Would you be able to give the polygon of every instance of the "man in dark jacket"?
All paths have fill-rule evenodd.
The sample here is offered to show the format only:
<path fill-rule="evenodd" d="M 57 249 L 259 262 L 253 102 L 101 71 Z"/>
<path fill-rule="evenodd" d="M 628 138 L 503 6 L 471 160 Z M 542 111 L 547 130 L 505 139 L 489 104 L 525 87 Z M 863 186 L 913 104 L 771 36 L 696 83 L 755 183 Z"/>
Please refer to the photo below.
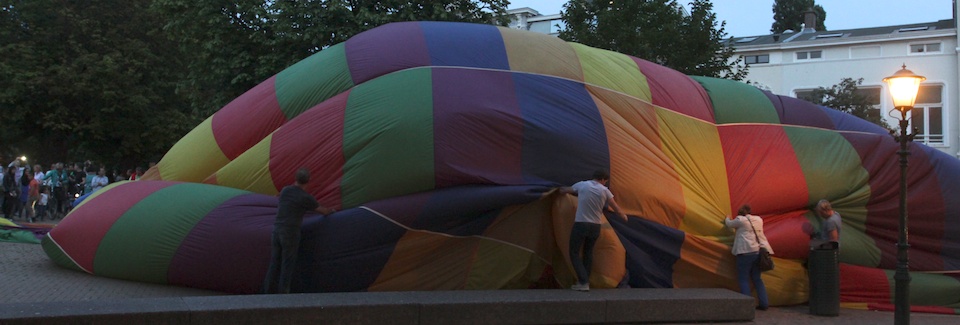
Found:
<path fill-rule="evenodd" d="M 296 263 L 300 241 L 302 219 L 306 212 L 315 211 L 324 214 L 332 214 L 335 210 L 321 206 L 314 197 L 305 191 L 304 187 L 310 180 L 309 171 L 302 168 L 297 171 L 294 184 L 284 187 L 279 194 L 279 205 L 272 237 L 272 247 L 271 261 L 263 287 L 263 293 L 289 293 L 292 278 Z"/>

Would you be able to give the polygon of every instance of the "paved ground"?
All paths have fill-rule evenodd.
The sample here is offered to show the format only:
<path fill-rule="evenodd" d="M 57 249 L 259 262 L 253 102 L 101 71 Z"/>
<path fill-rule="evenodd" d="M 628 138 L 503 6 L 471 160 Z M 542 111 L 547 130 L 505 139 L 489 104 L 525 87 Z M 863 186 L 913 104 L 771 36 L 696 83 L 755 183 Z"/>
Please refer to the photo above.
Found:
<path fill-rule="evenodd" d="M 57 267 L 46 256 L 38 244 L 0 243 L 0 309 L 4 304 L 24 302 L 92 301 L 131 298 L 176 297 L 214 295 L 220 295 L 223 293 L 180 287 L 148 284 L 98 277 Z M 893 324 L 893 312 L 888 312 L 841 309 L 839 317 L 824 317 L 810 315 L 808 307 L 804 305 L 799 306 L 773 307 L 766 311 L 757 311 L 755 320 L 744 324 L 845 324 Z M 913 324 L 960 324 L 960 316 L 913 313 L 911 319 Z"/>

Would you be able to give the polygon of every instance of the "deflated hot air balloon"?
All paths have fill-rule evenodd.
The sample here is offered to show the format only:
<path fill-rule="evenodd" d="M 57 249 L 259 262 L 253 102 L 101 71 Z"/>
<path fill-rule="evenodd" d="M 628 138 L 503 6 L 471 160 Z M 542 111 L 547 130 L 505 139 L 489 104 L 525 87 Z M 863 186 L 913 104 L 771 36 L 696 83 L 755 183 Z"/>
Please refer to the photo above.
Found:
<path fill-rule="evenodd" d="M 689 76 L 638 58 L 563 41 L 552 36 L 487 25 L 409 21 L 381 26 L 306 58 L 240 96 L 184 136 L 141 181 L 114 184 L 84 201 L 43 240 L 44 250 L 59 265 L 102 276 L 239 293 L 257 293 L 269 263 L 270 237 L 279 188 L 292 183 L 295 170 L 305 166 L 313 176 L 307 191 L 338 213 L 306 216 L 294 292 L 530 288 L 569 287 L 574 277 L 566 253 L 576 200 L 553 189 L 589 178 L 596 168 L 611 171 L 611 189 L 630 220 L 607 219 L 595 255 L 591 287 L 722 287 L 737 290 L 731 233 L 720 222 L 740 205 L 749 203 L 765 221 L 767 236 L 776 252 L 776 269 L 763 275 L 773 305 L 803 304 L 808 296 L 807 258 L 811 233 L 819 226 L 810 208 L 820 199 L 829 199 L 843 218 L 841 261 L 841 301 L 858 306 L 889 306 L 898 227 L 898 144 L 881 128 L 847 114 L 728 80 Z M 954 276 L 960 264 L 960 204 L 960 160 L 919 144 L 911 144 L 908 174 L 912 286 L 911 304 L 950 314 L 960 305 L 960 284 Z"/>

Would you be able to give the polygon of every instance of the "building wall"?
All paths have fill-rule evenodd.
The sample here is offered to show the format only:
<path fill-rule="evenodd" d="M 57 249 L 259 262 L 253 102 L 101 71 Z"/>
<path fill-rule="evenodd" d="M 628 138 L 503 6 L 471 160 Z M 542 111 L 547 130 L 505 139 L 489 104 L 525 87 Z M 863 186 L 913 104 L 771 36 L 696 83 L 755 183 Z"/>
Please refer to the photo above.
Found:
<path fill-rule="evenodd" d="M 958 77 L 957 35 L 955 30 L 947 31 L 942 30 L 921 35 L 913 35 L 908 39 L 889 38 L 852 42 L 845 40 L 816 43 L 812 41 L 757 49 L 746 46 L 737 51 L 743 55 L 755 55 L 769 52 L 771 62 L 764 64 L 751 64 L 747 78 L 750 82 L 779 95 L 796 96 L 796 91 L 830 86 L 840 82 L 844 78 L 863 78 L 863 87 L 881 87 L 881 114 L 890 125 L 896 125 L 896 120 L 889 116 L 888 112 L 893 109 L 892 101 L 881 80 L 893 74 L 904 64 L 912 71 L 927 78 L 923 85 L 943 85 L 942 95 L 943 142 L 931 141 L 929 145 L 956 156 L 960 147 L 960 119 Z M 910 44 L 940 43 L 940 51 L 931 53 L 910 53 Z M 822 51 L 822 59 L 798 60 L 795 52 Z"/>

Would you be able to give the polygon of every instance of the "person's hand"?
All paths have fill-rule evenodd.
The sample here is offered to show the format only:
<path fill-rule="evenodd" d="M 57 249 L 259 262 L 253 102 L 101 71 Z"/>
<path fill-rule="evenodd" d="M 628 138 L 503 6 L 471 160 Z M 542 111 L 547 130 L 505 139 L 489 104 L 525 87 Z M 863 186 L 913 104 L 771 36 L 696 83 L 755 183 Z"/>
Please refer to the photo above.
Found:
<path fill-rule="evenodd" d="M 628 221 L 627 215 L 625 213 L 621 212 L 617 214 L 625 221 Z"/>

